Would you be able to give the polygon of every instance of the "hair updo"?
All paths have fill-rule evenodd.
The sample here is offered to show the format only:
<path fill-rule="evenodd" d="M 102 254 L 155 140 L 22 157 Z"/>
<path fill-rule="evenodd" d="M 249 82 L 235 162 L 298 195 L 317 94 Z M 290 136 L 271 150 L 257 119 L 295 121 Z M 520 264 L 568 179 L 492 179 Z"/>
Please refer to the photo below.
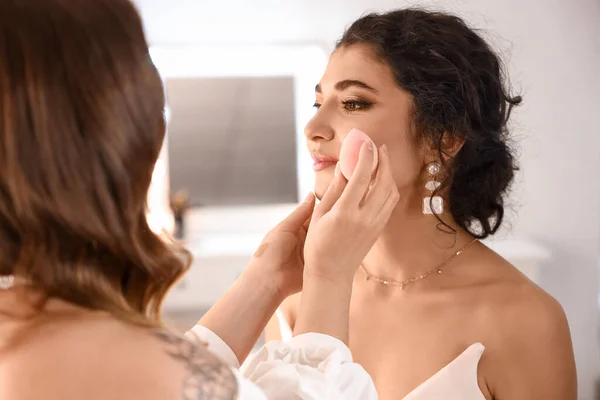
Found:
<path fill-rule="evenodd" d="M 495 233 L 501 225 L 504 215 L 503 196 L 513 179 L 517 166 L 508 143 L 507 123 L 513 106 L 521 104 L 521 96 L 511 97 L 504 81 L 504 71 L 499 57 L 482 38 L 459 17 L 443 13 L 411 8 L 380 14 L 375 13 L 364 16 L 353 23 L 338 42 L 336 48 L 357 44 L 366 44 L 372 46 L 378 58 L 390 67 L 399 86 L 412 96 L 414 120 L 420 140 L 426 140 L 434 145 L 447 174 L 438 190 L 447 190 L 450 211 L 457 224 L 479 238 L 484 238 Z M 447 154 L 445 146 L 448 135 L 463 142 L 462 148 L 454 155 Z"/>

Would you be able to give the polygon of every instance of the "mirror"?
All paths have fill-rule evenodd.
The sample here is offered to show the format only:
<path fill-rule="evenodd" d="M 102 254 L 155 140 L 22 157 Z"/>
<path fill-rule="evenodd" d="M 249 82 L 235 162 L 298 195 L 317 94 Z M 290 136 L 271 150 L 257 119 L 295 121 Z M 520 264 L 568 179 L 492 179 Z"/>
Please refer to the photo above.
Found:
<path fill-rule="evenodd" d="M 169 114 L 169 164 L 171 193 L 187 192 L 190 207 L 250 206 L 257 205 L 290 204 L 298 202 L 297 164 L 295 122 L 294 81 L 292 76 L 270 77 L 211 77 L 167 78 L 165 82 Z"/>
<path fill-rule="evenodd" d="M 167 136 L 153 187 L 155 202 L 163 205 L 171 199 L 177 224 L 172 224 L 176 235 L 182 237 L 186 246 L 194 256 L 194 264 L 184 281 L 169 294 L 165 307 L 178 309 L 213 303 L 239 275 L 267 232 L 289 214 L 314 186 L 313 162 L 305 146 L 304 128 L 314 113 L 314 88 L 325 68 L 329 53 L 317 45 L 302 46 L 160 46 L 151 48 L 151 56 L 163 79 L 167 98 Z"/>

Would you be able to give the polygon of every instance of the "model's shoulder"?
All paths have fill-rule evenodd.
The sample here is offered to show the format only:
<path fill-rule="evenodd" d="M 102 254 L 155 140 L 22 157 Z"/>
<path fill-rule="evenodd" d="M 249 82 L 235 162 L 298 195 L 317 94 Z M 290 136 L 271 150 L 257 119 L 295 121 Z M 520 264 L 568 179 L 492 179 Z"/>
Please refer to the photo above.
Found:
<path fill-rule="evenodd" d="M 488 285 L 483 285 L 481 299 L 485 317 L 480 325 L 480 332 L 484 333 L 486 358 L 480 367 L 486 376 L 487 383 L 492 393 L 499 398 L 513 398 L 576 399 L 576 377 L 572 343 L 568 323 L 564 310 L 558 301 L 504 260 L 496 260 L 487 266 L 492 270 Z"/>
<path fill-rule="evenodd" d="M 559 323 L 566 320 L 564 312 L 559 302 L 529 278 L 516 267 L 496 253 L 490 250 L 486 252 L 484 261 L 481 268 L 486 277 L 482 281 L 486 283 L 484 286 L 488 296 L 486 296 L 487 303 L 495 315 L 514 323 L 530 321 L 552 323 Z"/>
<path fill-rule="evenodd" d="M 528 278 L 510 263 L 494 253 L 487 257 L 487 262 L 483 266 L 488 272 L 487 277 L 481 291 L 481 306 L 483 307 L 486 323 L 494 331 L 492 335 L 501 345 L 505 350 L 510 343 L 516 349 L 524 346 L 532 349 L 558 343 L 562 345 L 570 344 L 570 335 L 566 315 L 561 305 L 557 300 L 535 283 Z"/>

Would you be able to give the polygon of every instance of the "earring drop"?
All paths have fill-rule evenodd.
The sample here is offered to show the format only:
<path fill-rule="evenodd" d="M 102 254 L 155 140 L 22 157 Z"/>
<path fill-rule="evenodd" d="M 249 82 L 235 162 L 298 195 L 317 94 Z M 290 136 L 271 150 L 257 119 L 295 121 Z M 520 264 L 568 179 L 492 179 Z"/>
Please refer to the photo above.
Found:
<path fill-rule="evenodd" d="M 441 184 L 436 178 L 441 171 L 441 165 L 436 162 L 432 162 L 427 167 L 427 171 L 430 177 L 425 184 L 425 188 L 431 195 L 423 197 L 423 208 L 422 212 L 426 215 L 438 215 L 443 213 L 443 201 L 442 197 L 436 195 L 432 197 L 433 192 L 438 188 Z"/>

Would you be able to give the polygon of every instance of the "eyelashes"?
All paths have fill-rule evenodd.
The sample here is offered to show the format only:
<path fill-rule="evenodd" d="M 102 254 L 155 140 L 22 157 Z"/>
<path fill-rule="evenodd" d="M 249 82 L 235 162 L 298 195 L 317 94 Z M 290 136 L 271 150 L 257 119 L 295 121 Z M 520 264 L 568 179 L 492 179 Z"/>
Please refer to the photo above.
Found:
<path fill-rule="evenodd" d="M 349 113 L 357 111 L 364 111 L 369 109 L 372 105 L 372 103 L 367 101 L 361 100 L 349 100 L 341 102 L 345 111 Z"/>
<path fill-rule="evenodd" d="M 349 114 L 353 112 L 361 111 L 365 111 L 372 107 L 373 103 L 363 100 L 346 100 L 341 102 L 341 105 L 345 112 Z M 322 104 L 315 102 L 313 105 L 314 108 L 319 109 Z"/>

